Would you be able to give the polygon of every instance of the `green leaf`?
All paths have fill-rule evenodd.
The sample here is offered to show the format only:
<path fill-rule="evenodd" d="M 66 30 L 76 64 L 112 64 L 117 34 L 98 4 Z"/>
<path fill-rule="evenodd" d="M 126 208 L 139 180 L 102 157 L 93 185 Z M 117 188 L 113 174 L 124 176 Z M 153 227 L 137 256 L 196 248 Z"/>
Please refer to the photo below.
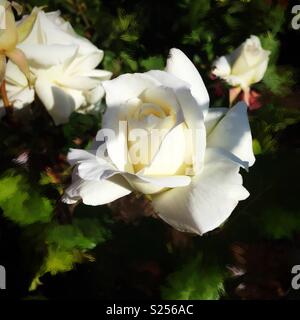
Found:
<path fill-rule="evenodd" d="M 0 179 L 0 206 L 2 209 L 5 217 L 22 226 L 33 224 L 39 222 L 45 223 L 51 221 L 53 211 L 53 207 L 51 201 L 44 197 L 29 184 L 27 179 L 24 176 L 16 174 L 12 171 L 7 171 Z"/>
<path fill-rule="evenodd" d="M 48 251 L 43 263 L 38 272 L 32 281 L 30 288 L 30 292 L 36 290 L 41 283 L 40 278 L 47 273 L 54 274 L 71 271 L 76 263 L 81 263 L 88 259 L 90 261 L 94 261 L 93 257 L 86 253 L 87 251 L 93 249 L 98 245 L 106 241 L 110 236 L 110 234 L 98 219 L 83 218 L 81 219 L 74 219 L 73 223 L 69 225 L 60 225 L 53 223 L 49 225 L 46 231 L 45 241 Z"/>
<path fill-rule="evenodd" d="M 269 65 L 269 66 L 264 76 L 263 81 L 267 88 L 273 93 L 279 96 L 283 96 L 287 94 L 290 90 L 289 88 L 293 85 L 294 81 L 293 72 L 287 69 L 282 69 L 284 68 L 279 69 L 277 66 L 273 65 Z"/>
<path fill-rule="evenodd" d="M 165 61 L 163 57 L 161 56 L 153 56 L 146 59 L 141 60 L 140 64 L 146 71 L 155 69 L 156 70 L 162 70 L 164 69 Z"/>
<path fill-rule="evenodd" d="M 281 239 L 291 239 L 295 233 L 300 231 L 300 216 L 298 212 L 295 212 L 284 209 L 278 207 L 274 207 L 266 210 L 260 215 L 258 223 L 261 233 L 266 237 L 278 240 Z"/>
<path fill-rule="evenodd" d="M 162 298 L 169 300 L 215 300 L 219 299 L 224 290 L 223 282 L 224 280 L 224 272 L 216 265 L 205 265 L 203 262 L 202 255 L 198 253 L 198 256 L 192 259 L 179 270 L 169 276 L 167 280 L 167 286 L 162 288 Z"/>
<path fill-rule="evenodd" d="M 253 139 L 253 151 L 255 155 L 258 155 L 262 153 L 262 149 L 260 144 L 258 140 L 257 139 Z"/>
<path fill-rule="evenodd" d="M 57 247 L 57 248 L 65 250 L 79 249 L 84 250 L 89 250 L 95 248 L 97 244 L 99 244 L 103 242 L 109 237 L 109 233 L 97 219 L 91 219 L 85 218 L 83 219 L 74 219 L 73 223 L 69 225 L 61 225 L 55 224 L 51 225 L 49 229 L 47 234 L 46 241 L 49 246 Z"/>
<path fill-rule="evenodd" d="M 123 59 L 124 63 L 128 65 L 132 71 L 136 72 L 138 67 L 137 63 L 129 54 L 125 52 L 121 52 L 120 57 Z"/>

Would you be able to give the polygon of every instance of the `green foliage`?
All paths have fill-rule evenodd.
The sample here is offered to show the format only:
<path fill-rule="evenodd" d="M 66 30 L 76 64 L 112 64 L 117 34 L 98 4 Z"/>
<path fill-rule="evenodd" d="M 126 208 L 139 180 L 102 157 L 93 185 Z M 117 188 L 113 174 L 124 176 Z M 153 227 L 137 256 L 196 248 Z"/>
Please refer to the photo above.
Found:
<path fill-rule="evenodd" d="M 52 219 L 53 208 L 51 201 L 45 197 L 44 197 L 29 184 L 27 179 L 23 175 L 17 174 L 12 171 L 8 171 L 3 174 L 0 179 L 0 206 L 3 211 L 3 215 L 7 218 L 22 226 L 24 226 L 39 222 L 47 223 Z"/>
<path fill-rule="evenodd" d="M 265 236 L 271 239 L 279 240 L 280 239 L 292 239 L 295 234 L 300 231 L 300 217 L 299 212 L 295 212 L 280 208 L 281 207 L 274 207 L 268 209 L 260 215 L 257 222 L 259 226 L 260 232 Z"/>
<path fill-rule="evenodd" d="M 62 127 L 64 137 L 65 137 L 68 147 L 75 147 L 74 140 L 77 138 L 79 138 L 88 143 L 88 139 L 96 133 L 100 126 L 101 120 L 101 116 L 98 114 L 90 115 L 92 114 L 85 115 L 77 113 L 73 113 L 70 117 L 69 122 Z"/>
<path fill-rule="evenodd" d="M 266 104 L 252 116 L 251 126 L 253 134 L 255 138 L 254 145 L 255 150 L 260 152 L 255 154 L 267 153 L 276 151 L 278 147 L 278 138 L 283 131 L 289 126 L 297 123 L 300 119 L 300 114 L 299 109 L 295 109 L 291 108 L 288 109 L 281 106 L 280 105 L 276 106 L 273 104 Z"/>
<path fill-rule="evenodd" d="M 146 71 L 151 70 L 160 70 L 164 69 L 165 65 L 165 60 L 162 56 L 158 55 L 160 56 L 153 56 L 146 59 L 141 60 L 140 64 Z"/>
<path fill-rule="evenodd" d="M 162 288 L 162 296 L 164 299 L 177 300 L 218 300 L 224 291 L 223 283 L 225 274 L 216 264 L 204 264 L 203 259 L 201 254 L 198 254 L 197 256 L 191 259 L 182 267 L 177 271 L 169 276 L 167 280 L 168 284 Z"/>
<path fill-rule="evenodd" d="M 290 90 L 290 89 L 294 83 L 293 76 L 293 74 L 291 70 L 279 68 L 278 67 L 274 65 L 270 65 L 267 70 L 264 77 L 263 82 L 266 86 L 271 92 L 276 94 L 279 96 L 284 96 L 288 94 Z"/>
<path fill-rule="evenodd" d="M 91 249 L 95 248 L 96 245 L 105 241 L 109 235 L 107 230 L 102 226 L 97 219 L 80 218 L 82 219 L 74 219 L 71 225 L 55 225 L 50 228 L 47 233 L 46 242 L 51 246 L 56 247 L 59 249 L 69 250 L 75 248 L 84 250 Z"/>
<path fill-rule="evenodd" d="M 87 253 L 87 251 L 93 249 L 98 245 L 102 244 L 110 237 L 110 233 L 98 219 L 82 218 L 80 219 L 74 219 L 72 224 L 64 225 L 53 223 L 46 228 L 44 241 L 47 247 L 47 254 L 38 272 L 31 283 L 30 291 L 36 290 L 41 283 L 40 278 L 44 275 L 48 273 L 55 275 L 59 273 L 71 271 L 76 263 L 81 263 L 87 260 L 90 261 L 94 261 L 93 257 Z"/>

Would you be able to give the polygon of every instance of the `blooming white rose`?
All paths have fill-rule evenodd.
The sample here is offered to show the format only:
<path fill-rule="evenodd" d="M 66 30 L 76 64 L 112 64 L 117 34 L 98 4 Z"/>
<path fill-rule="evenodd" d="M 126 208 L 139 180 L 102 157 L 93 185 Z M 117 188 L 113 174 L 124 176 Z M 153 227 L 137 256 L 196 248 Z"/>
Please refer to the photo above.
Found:
<path fill-rule="evenodd" d="M 242 102 L 231 109 L 223 108 L 208 109 L 209 97 L 201 77 L 192 62 L 179 49 L 172 49 L 167 64 L 166 71 L 152 71 L 141 74 L 125 74 L 113 80 L 103 82 L 106 93 L 107 110 L 103 120 L 103 128 L 112 129 L 115 135 L 111 135 L 109 130 L 99 131 L 96 141 L 92 151 L 71 150 L 68 156 L 71 165 L 76 164 L 72 184 L 66 191 L 62 201 L 71 204 L 81 199 L 85 204 L 94 206 L 108 203 L 136 191 L 147 195 L 152 201 L 153 207 L 160 217 L 179 230 L 201 234 L 216 228 L 227 219 L 240 200 L 246 199 L 249 195 L 242 183 L 242 178 L 239 173 L 240 167 L 248 168 L 255 160 L 252 149 L 252 139 L 247 114 L 247 106 Z M 150 144 L 148 137 L 162 132 L 160 143 Z M 143 138 L 141 143 L 134 141 L 136 136 Z"/>
<path fill-rule="evenodd" d="M 232 86 L 239 86 L 243 90 L 248 90 L 251 85 L 262 80 L 267 68 L 269 59 L 270 51 L 264 50 L 261 45 L 260 39 L 256 36 L 253 35 L 249 38 L 229 55 L 218 58 L 214 63 L 214 68 L 213 73 L 214 75 L 223 79 Z"/>
<path fill-rule="evenodd" d="M 18 46 L 25 54 L 29 62 L 31 71 L 34 77 L 32 84 L 33 92 L 24 81 L 24 78 L 11 62 L 8 64 L 6 74 L 8 95 L 15 107 L 20 108 L 31 103 L 34 99 L 34 90 L 52 117 L 56 124 L 61 124 L 67 122 L 72 111 L 84 112 L 91 109 L 93 105 L 98 103 L 104 95 L 104 90 L 101 84 L 101 81 L 110 79 L 111 73 L 104 70 L 96 70 L 103 57 L 103 51 L 94 46 L 91 42 L 75 33 L 70 24 L 60 17 L 60 11 L 54 12 L 46 13 L 36 7 L 30 16 L 25 17 L 18 25 L 19 37 L 21 41 Z"/>

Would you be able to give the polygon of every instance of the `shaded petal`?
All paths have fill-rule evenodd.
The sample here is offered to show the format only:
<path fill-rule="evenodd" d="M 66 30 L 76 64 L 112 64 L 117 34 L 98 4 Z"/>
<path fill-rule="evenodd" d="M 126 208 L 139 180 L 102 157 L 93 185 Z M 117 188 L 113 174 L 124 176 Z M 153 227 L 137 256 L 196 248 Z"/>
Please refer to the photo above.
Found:
<path fill-rule="evenodd" d="M 109 178 L 118 173 L 120 172 L 118 171 L 117 171 L 115 167 L 106 161 L 100 158 L 95 158 L 92 160 L 84 161 L 78 165 L 78 173 L 79 177 L 85 180 L 93 180 L 91 181 L 99 180 L 103 180 Z"/>
<path fill-rule="evenodd" d="M 96 159 L 95 158 L 96 151 L 88 151 L 81 149 L 75 149 L 71 148 L 69 151 L 67 158 L 68 158 L 68 161 L 70 164 L 72 166 L 80 162 L 92 160 Z"/>
<path fill-rule="evenodd" d="M 62 124 L 68 122 L 70 114 L 76 109 L 77 104 L 73 96 L 69 94 L 65 91 L 51 83 L 46 77 L 39 77 L 36 81 L 35 86 L 36 92 L 42 102 L 46 108 L 53 119 L 56 125 Z"/>
<path fill-rule="evenodd" d="M 30 83 L 30 72 L 28 63 L 25 55 L 22 50 L 15 48 L 17 49 L 11 50 L 13 51 L 6 52 L 6 56 L 14 63 L 18 66 L 18 67 L 23 73 L 26 77 L 29 83 Z"/>
<path fill-rule="evenodd" d="M 166 71 L 171 74 L 183 80 L 191 85 L 191 90 L 192 94 L 197 101 L 201 108 L 204 113 L 206 113 L 208 109 L 209 105 L 209 96 L 207 90 L 203 81 L 198 71 L 194 65 L 188 57 L 179 49 L 174 48 L 170 50 L 170 55 L 167 61 Z"/>
<path fill-rule="evenodd" d="M 1 52 L 14 50 L 16 46 L 18 41 L 18 37 L 16 24 L 13 12 L 11 6 L 9 2 L 8 2 L 3 6 L 6 8 L 5 13 L 5 20 L 6 26 L 5 24 L 5 29 L 0 31 L 0 50 Z"/>
<path fill-rule="evenodd" d="M 207 140 L 207 147 L 222 148 L 229 151 L 242 160 L 248 162 L 250 167 L 255 163 L 255 158 L 253 153 L 252 142 L 252 137 L 249 123 L 247 113 L 247 106 L 244 102 L 240 102 L 228 111 L 228 112 L 215 128 L 210 135 Z"/>
<path fill-rule="evenodd" d="M 127 127 L 119 126 L 119 121 L 125 120 L 125 115 L 127 110 L 123 110 L 124 105 L 127 100 L 138 97 L 145 89 L 157 86 L 157 81 L 149 76 L 142 74 L 124 74 L 117 78 L 109 81 L 104 81 L 103 84 L 106 94 L 107 109 L 103 117 L 103 123 L 102 128 L 106 129 L 107 128 L 113 130 L 115 137 L 108 140 L 107 144 L 107 148 L 109 156 L 120 171 L 124 171 L 127 165 L 127 153 L 123 151 L 127 149 Z M 123 115 L 124 119 L 121 119 Z"/>
<path fill-rule="evenodd" d="M 164 190 L 171 188 L 176 188 L 182 186 L 188 186 L 191 182 L 191 178 L 187 176 L 181 175 L 165 176 L 167 175 L 147 176 L 140 174 L 136 174 L 123 173 L 123 175 L 134 189 L 144 194 L 150 195 L 161 192 Z"/>
<path fill-rule="evenodd" d="M 218 227 L 228 218 L 240 200 L 246 199 L 249 195 L 247 191 L 242 185 L 242 178 L 239 172 L 240 165 L 215 152 L 210 153 L 209 149 L 206 154 L 206 160 L 204 169 L 199 175 L 193 178 L 189 186 L 170 190 L 157 195 L 153 196 L 153 206 L 163 220 L 177 229 L 181 231 L 196 233 L 201 235 Z"/>
<path fill-rule="evenodd" d="M 178 102 L 173 90 L 167 87 L 161 86 L 157 86 L 157 87 L 144 90 L 139 97 L 144 103 L 151 103 L 159 106 L 164 110 L 166 114 L 170 114 L 176 116 L 176 124 L 180 124 L 184 121 L 183 114 L 182 110 Z"/>
<path fill-rule="evenodd" d="M 57 79 L 57 83 L 62 86 L 65 87 L 77 90 L 81 90 L 86 91 L 91 90 L 95 88 L 100 84 L 100 80 L 92 79 L 87 77 L 79 76 L 73 77 L 65 75 L 62 79 Z"/>
<path fill-rule="evenodd" d="M 102 50 L 98 50 L 96 51 L 84 56 L 78 55 L 75 59 L 71 60 L 69 65 L 67 66 L 66 67 L 66 71 L 70 71 L 71 74 L 78 74 L 78 73 L 83 75 L 87 74 L 97 67 L 103 58 L 104 54 Z"/>
<path fill-rule="evenodd" d="M 7 66 L 6 73 L 5 77 L 8 84 L 14 85 L 17 87 L 26 87 L 28 86 L 28 82 L 25 76 L 17 66 L 17 65 L 12 62 L 13 61 L 8 61 Z"/>
<path fill-rule="evenodd" d="M 103 81 L 105 80 L 109 80 L 112 76 L 113 75 L 112 72 L 104 70 L 96 69 L 97 70 L 86 71 L 82 74 L 85 76 L 86 76 L 99 79 Z"/>
<path fill-rule="evenodd" d="M 100 84 L 93 89 L 86 92 L 85 91 L 85 96 L 88 103 L 89 104 L 95 104 L 101 101 L 105 94 L 104 88 L 103 88 L 102 84 Z"/>
<path fill-rule="evenodd" d="M 136 74 L 124 74 L 112 80 L 102 82 L 106 92 L 106 99 L 108 108 L 120 108 L 127 100 L 138 97 L 142 92 L 146 89 L 152 88 L 160 84 L 159 82 L 147 74 L 134 73 Z"/>
<path fill-rule="evenodd" d="M 32 30 L 37 17 L 37 15 L 40 10 L 40 8 L 35 7 L 32 11 L 30 15 L 26 16 L 23 17 L 17 24 L 18 38 L 18 42 L 20 43 L 24 41 L 28 36 L 31 32 Z"/>
<path fill-rule="evenodd" d="M 27 44 L 23 43 L 18 46 L 24 52 L 29 63 L 32 68 L 48 68 L 54 65 L 58 65 L 63 64 L 67 62 L 77 54 L 78 47 L 74 45 L 56 45 L 58 44 L 50 45 L 42 45 L 34 43 L 35 44 Z"/>
<path fill-rule="evenodd" d="M 65 193 L 62 199 L 62 201 L 69 204 L 73 204 L 77 202 L 82 199 L 83 203 L 87 205 L 96 206 L 106 204 L 116 200 L 129 194 L 132 192 L 128 184 L 124 178 L 118 175 L 111 178 L 107 180 L 95 181 L 85 181 L 77 177 L 70 187 L 66 189 Z"/>
<path fill-rule="evenodd" d="M 212 73 L 216 76 L 221 78 L 226 76 L 230 75 L 231 71 L 231 68 L 230 63 L 226 57 L 224 55 L 213 62 L 213 69 Z"/>
<path fill-rule="evenodd" d="M 218 123 L 226 114 L 229 110 L 228 108 L 210 108 L 205 118 L 205 122 L 206 132 L 207 136 L 211 133 Z"/>
<path fill-rule="evenodd" d="M 53 13 L 46 13 L 42 11 L 39 11 L 36 18 L 32 31 L 28 36 L 23 42 L 23 44 L 27 44 L 60 45 L 66 45 L 64 46 L 73 45 L 79 48 L 79 53 L 83 55 L 87 55 L 94 52 L 98 52 L 98 48 L 95 46 L 87 39 L 78 35 L 69 27 L 66 28 L 64 25 L 64 21 L 61 17 L 57 18 L 58 12 L 54 13 L 55 19 L 53 19 Z"/>
<path fill-rule="evenodd" d="M 204 158 L 205 149 L 206 141 L 206 136 L 204 124 L 204 116 L 201 108 L 196 100 L 192 95 L 190 89 L 190 85 L 186 82 L 166 72 L 162 71 L 154 70 L 146 73 L 158 81 L 163 85 L 168 87 L 173 88 L 175 94 L 179 102 L 183 112 L 184 118 L 188 128 L 191 130 L 192 135 L 191 139 L 192 139 L 194 151 L 193 152 L 194 158 L 193 160 L 195 173 L 199 172 L 202 163 Z"/>
<path fill-rule="evenodd" d="M 34 101 L 34 90 L 29 88 L 28 86 L 22 87 L 23 86 L 18 86 L 7 84 L 6 88 L 7 90 L 8 97 L 14 108 L 19 109 L 21 109 L 26 106 L 30 104 Z"/>
<path fill-rule="evenodd" d="M 172 175 L 181 174 L 186 175 L 186 164 L 192 165 L 192 152 L 190 143 L 188 139 L 187 133 L 186 126 L 182 124 L 183 125 L 179 125 L 173 129 L 166 135 L 159 148 L 159 149 L 150 165 L 144 168 L 140 173 L 144 175 Z"/>

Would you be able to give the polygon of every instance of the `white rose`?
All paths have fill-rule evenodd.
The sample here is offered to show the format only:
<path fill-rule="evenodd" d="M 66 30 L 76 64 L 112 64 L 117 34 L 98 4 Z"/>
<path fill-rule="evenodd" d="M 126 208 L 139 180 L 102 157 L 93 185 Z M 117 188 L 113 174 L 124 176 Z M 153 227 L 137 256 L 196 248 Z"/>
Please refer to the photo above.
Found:
<path fill-rule="evenodd" d="M 223 79 L 232 86 L 239 86 L 243 90 L 248 91 L 250 86 L 262 80 L 267 69 L 269 59 L 270 51 L 264 50 L 258 37 L 253 35 L 249 38 L 229 55 L 218 58 L 214 63 L 214 68 L 213 73 L 214 75 Z"/>
<path fill-rule="evenodd" d="M 29 62 L 31 71 L 34 79 L 32 86 L 34 90 L 52 117 L 56 124 L 61 124 L 67 122 L 71 113 L 74 111 L 82 112 L 93 109 L 91 106 L 100 102 L 104 94 L 104 90 L 101 84 L 102 81 L 110 79 L 111 73 L 104 70 L 96 70 L 103 57 L 103 51 L 94 46 L 90 41 L 76 34 L 69 23 L 60 17 L 60 12 L 54 12 L 46 13 L 36 7 L 30 16 L 25 17 L 18 25 L 19 37 L 22 41 L 17 45 L 25 54 Z M 6 77 L 8 85 L 8 95 L 16 108 L 20 108 L 32 102 L 34 98 L 34 93 L 24 81 L 24 78 L 11 62 L 7 68 Z"/>
<path fill-rule="evenodd" d="M 103 128 L 111 129 L 117 134 L 110 137 L 100 130 L 98 140 L 104 136 L 108 138 L 105 143 L 95 141 L 93 151 L 71 150 L 68 157 L 71 164 L 76 164 L 72 184 L 66 191 L 62 201 L 70 204 L 82 199 L 85 204 L 94 206 L 109 203 L 134 191 L 144 193 L 151 199 L 154 208 L 161 218 L 179 230 L 201 234 L 217 228 L 227 219 L 240 200 L 246 199 L 249 195 L 242 183 L 242 178 L 239 173 L 240 167 L 248 168 L 255 160 L 252 149 L 252 139 L 247 114 L 247 106 L 242 102 L 231 109 L 223 108 L 209 108 L 209 96 L 200 75 L 190 60 L 179 49 L 172 49 L 167 64 L 166 71 L 152 71 L 141 74 L 126 74 L 103 84 L 106 91 L 107 110 L 104 116 Z M 163 132 L 161 143 L 150 148 L 147 139 L 135 145 L 133 135 L 140 132 L 148 139 L 157 129 Z M 147 161 L 135 161 L 138 157 L 137 149 L 146 156 Z"/>

